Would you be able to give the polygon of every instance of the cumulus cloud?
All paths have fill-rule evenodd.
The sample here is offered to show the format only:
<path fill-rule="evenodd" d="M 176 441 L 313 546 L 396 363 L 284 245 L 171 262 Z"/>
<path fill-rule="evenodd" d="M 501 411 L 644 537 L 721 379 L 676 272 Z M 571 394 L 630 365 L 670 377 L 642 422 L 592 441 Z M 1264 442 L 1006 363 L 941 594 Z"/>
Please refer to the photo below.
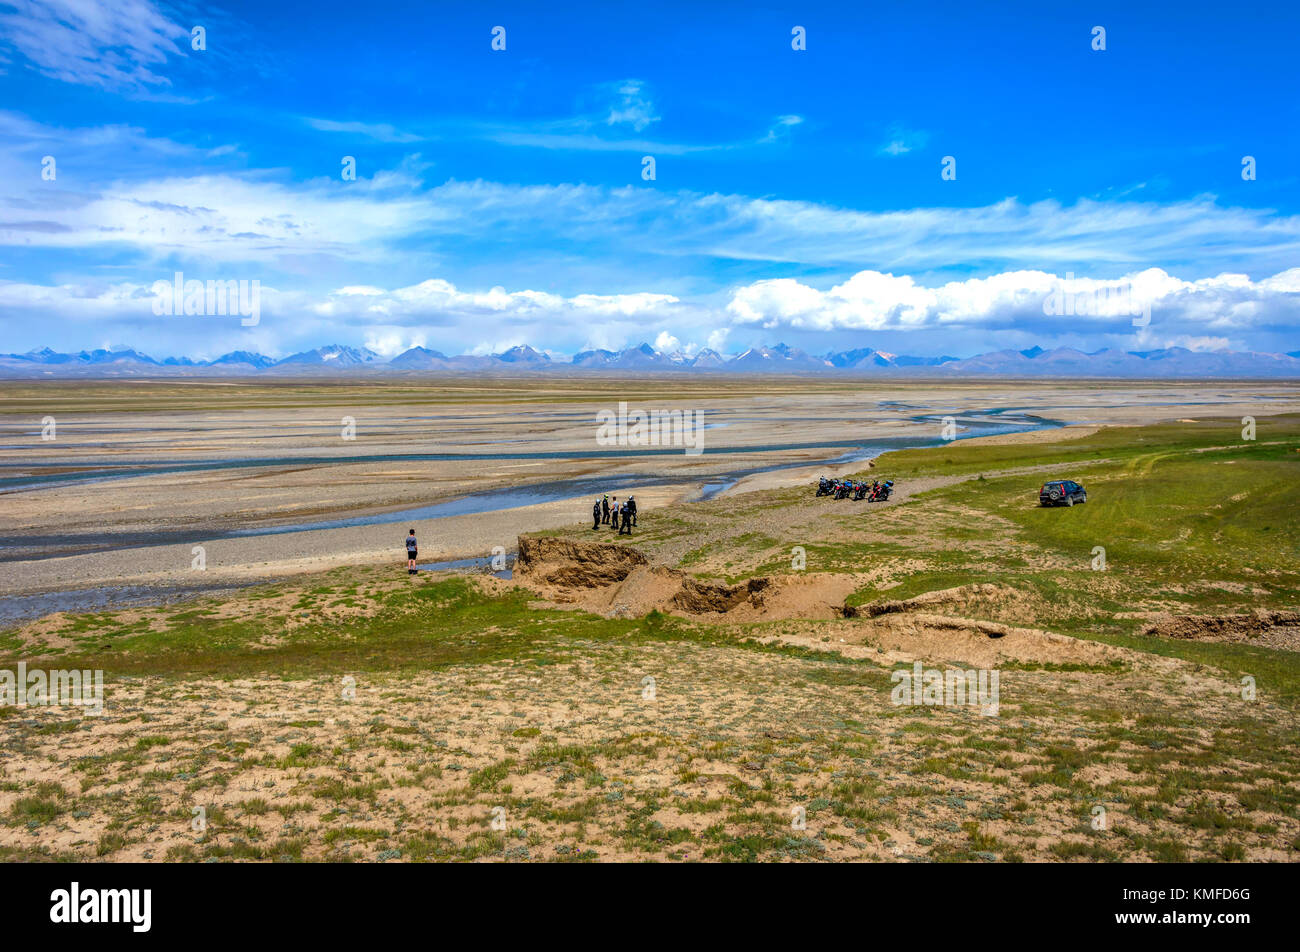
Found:
<path fill-rule="evenodd" d="M 413 286 L 386 291 L 369 287 L 348 287 L 333 292 L 311 305 L 311 311 L 322 317 L 341 319 L 379 319 L 399 323 L 434 319 L 438 322 L 487 318 L 512 321 L 541 321 L 565 316 L 590 320 L 594 318 L 648 316 L 669 312 L 680 300 L 673 295 L 645 292 L 614 295 L 581 294 L 569 297 L 533 290 L 508 291 L 500 285 L 481 292 L 462 291 L 446 280 L 430 279 Z"/>
<path fill-rule="evenodd" d="M 720 352 L 724 352 L 726 346 L 726 342 L 730 332 L 730 328 L 724 327 L 719 327 L 709 332 L 706 341 L 706 346 L 710 349 Z"/>
<path fill-rule="evenodd" d="M 426 346 L 427 336 L 423 333 L 417 333 L 406 334 L 398 330 L 384 330 L 379 332 L 372 331 L 366 335 L 364 346 L 385 358 L 390 358 L 402 353 L 414 347 L 422 347 Z"/>
<path fill-rule="evenodd" d="M 736 289 L 721 307 L 658 292 L 561 295 L 530 289 L 465 290 L 441 278 L 393 289 L 351 284 L 323 293 L 262 286 L 260 325 L 243 329 L 237 316 L 182 317 L 153 314 L 153 285 L 126 282 L 41 285 L 0 281 L 0 305 L 13 327 L 28 327 L 39 336 L 29 346 L 106 338 L 158 352 L 209 358 L 230 349 L 259 349 L 274 356 L 327 343 L 360 343 L 387 357 L 418 345 L 450 352 L 494 352 L 520 343 L 553 353 L 597 347 L 615 350 L 649 340 L 658 351 L 695 353 L 703 346 L 726 353 L 730 338 L 769 343 L 793 333 L 812 351 L 876 343 L 880 334 L 917 342 L 904 352 L 933 352 L 926 342 L 983 341 L 982 351 L 1029 338 L 1033 342 L 1096 340 L 1129 350 L 1181 346 L 1196 350 L 1251 349 L 1248 341 L 1258 334 L 1285 340 L 1300 320 L 1300 267 L 1257 281 L 1233 272 L 1187 281 L 1155 268 L 1113 280 L 1075 278 L 1038 271 L 1015 271 L 926 287 L 911 276 L 864 271 L 824 291 L 793 279 L 762 280 Z M 1149 308 L 1149 323 L 1134 320 Z"/>
<path fill-rule="evenodd" d="M 652 345 L 655 349 L 665 353 L 671 353 L 681 349 L 681 343 L 677 337 L 667 331 L 661 331 L 655 339 Z"/>
<path fill-rule="evenodd" d="M 1242 274 L 1227 273 L 1190 281 L 1178 279 L 1157 267 L 1113 279 L 1098 279 L 1033 271 L 1015 271 L 925 287 L 910 276 L 866 270 L 824 291 L 791 279 L 763 280 L 734 290 L 725 308 L 732 324 L 809 331 L 914 331 L 969 327 L 996 329 L 1018 327 L 1050 334 L 1063 323 L 1073 330 L 1090 325 L 1102 330 L 1160 323 L 1164 328 L 1184 327 L 1237 332 L 1254 328 L 1293 326 L 1300 318 L 1300 267 L 1256 282 Z"/>
<path fill-rule="evenodd" d="M 684 313 L 681 300 L 673 295 L 640 291 L 630 294 L 578 294 L 571 297 L 534 290 L 507 290 L 499 286 L 482 291 L 466 291 L 436 277 L 416 285 L 391 290 L 351 284 L 323 294 L 261 285 L 260 296 L 264 328 L 277 328 L 284 339 L 299 339 L 305 332 L 351 341 L 362 333 L 369 349 L 385 352 L 420 345 L 429 337 L 428 328 L 438 328 L 450 338 L 481 335 L 485 327 L 517 326 L 513 342 L 547 347 L 552 339 L 595 324 L 640 326 Z M 11 313 L 45 313 L 52 324 L 114 324 L 197 329 L 239 323 L 235 317 L 178 317 L 153 315 L 154 284 L 91 282 L 86 284 L 36 285 L 0 280 L 0 307 Z M 206 280 L 197 273 L 185 273 L 186 280 Z M 158 278 L 170 287 L 171 275 Z"/>

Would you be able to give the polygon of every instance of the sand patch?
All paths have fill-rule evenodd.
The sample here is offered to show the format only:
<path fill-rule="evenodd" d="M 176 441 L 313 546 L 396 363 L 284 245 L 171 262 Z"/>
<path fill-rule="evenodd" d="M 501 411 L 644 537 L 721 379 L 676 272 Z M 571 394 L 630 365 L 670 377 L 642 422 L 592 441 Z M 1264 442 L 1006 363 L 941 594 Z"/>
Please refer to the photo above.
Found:
<path fill-rule="evenodd" d="M 983 667 L 994 667 L 1008 661 L 1048 664 L 1105 664 L 1123 657 L 1120 650 L 1100 643 L 1083 641 L 1043 630 L 922 612 L 910 614 L 901 613 L 884 615 L 872 620 L 863 630 L 862 639 L 887 652 L 896 652 L 916 658 L 933 658 L 959 661 Z"/>
<path fill-rule="evenodd" d="M 851 658 L 867 659 L 885 665 L 917 661 L 952 662 L 993 669 L 1011 663 L 1035 665 L 1104 665 L 1132 658 L 1132 653 L 1100 643 L 1081 640 L 1042 630 L 931 613 L 893 613 L 824 627 L 818 632 L 808 634 L 809 629 L 778 633 L 775 640 L 795 646 L 834 651 Z"/>
<path fill-rule="evenodd" d="M 845 613 L 846 617 L 874 617 L 887 614 L 913 612 L 929 608 L 965 603 L 974 599 L 1006 601 L 1014 598 L 1019 594 L 1008 586 L 986 583 L 979 583 L 923 593 L 915 597 L 903 600 L 878 601 L 862 606 L 846 606 Z"/>

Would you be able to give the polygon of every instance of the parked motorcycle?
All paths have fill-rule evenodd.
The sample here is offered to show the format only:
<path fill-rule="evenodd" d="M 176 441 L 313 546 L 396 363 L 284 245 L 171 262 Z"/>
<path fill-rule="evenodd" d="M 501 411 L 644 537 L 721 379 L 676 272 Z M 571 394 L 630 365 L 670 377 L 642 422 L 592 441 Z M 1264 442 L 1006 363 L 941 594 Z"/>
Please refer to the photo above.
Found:
<path fill-rule="evenodd" d="M 893 480 L 887 480 L 882 483 L 878 481 L 871 484 L 861 481 L 824 477 L 820 477 L 815 496 L 830 496 L 835 499 L 865 500 L 869 502 L 888 500 L 892 494 Z"/>

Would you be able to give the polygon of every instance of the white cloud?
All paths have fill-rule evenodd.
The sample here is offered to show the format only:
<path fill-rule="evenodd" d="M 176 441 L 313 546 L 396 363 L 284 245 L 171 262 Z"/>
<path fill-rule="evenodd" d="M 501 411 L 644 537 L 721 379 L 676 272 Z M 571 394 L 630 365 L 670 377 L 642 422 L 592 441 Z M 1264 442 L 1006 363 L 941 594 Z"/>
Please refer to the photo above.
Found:
<path fill-rule="evenodd" d="M 133 245 L 153 255 L 179 254 L 225 261 L 266 262 L 268 253 L 345 252 L 351 257 L 383 255 L 382 243 L 403 233 L 408 234 L 436 217 L 439 211 L 402 183 L 397 193 L 380 180 L 292 185 L 219 174 L 136 182 L 118 182 L 67 203 L 46 202 L 41 217 L 49 226 L 36 241 L 0 222 L 0 244 L 29 244 L 72 249 Z M 0 200 L 0 219 L 15 220 L 16 216 L 12 200 Z"/>
<path fill-rule="evenodd" d="M 465 352 L 474 356 L 484 356 L 503 352 L 518 346 L 526 346 L 529 342 L 520 336 L 512 336 L 491 341 L 483 340 Z"/>
<path fill-rule="evenodd" d="M 667 331 L 661 331 L 655 339 L 652 345 L 655 349 L 665 353 L 671 353 L 680 349 L 681 345 L 679 339 Z"/>
<path fill-rule="evenodd" d="M 885 141 L 877 150 L 878 154 L 894 156 L 902 155 L 925 146 L 929 140 L 929 133 L 921 130 L 909 130 L 896 123 L 887 129 Z"/>
<path fill-rule="evenodd" d="M 303 122 L 319 131 L 341 133 L 366 138 L 385 143 L 409 143 L 421 141 L 421 136 L 398 129 L 388 123 L 369 123 L 357 121 L 339 121 L 317 118 L 305 118 Z"/>
<path fill-rule="evenodd" d="M 378 319 L 397 324 L 409 324 L 434 319 L 442 325 L 455 321 L 477 322 L 485 318 L 512 321 L 552 321 L 566 319 L 577 322 L 603 318 L 643 318 L 671 313 L 680 302 L 674 295 L 645 292 L 611 295 L 581 294 L 569 297 L 528 289 L 511 291 L 499 286 L 481 292 L 463 291 L 445 279 L 430 279 L 416 285 L 385 291 L 375 288 L 342 288 L 309 305 L 314 313 L 325 318 L 359 320 Z"/>
<path fill-rule="evenodd" d="M 626 294 L 608 295 L 580 294 L 570 299 L 570 303 L 575 307 L 587 310 L 596 315 L 614 316 L 619 315 L 627 317 L 665 309 L 680 302 L 674 295 L 645 292 L 636 292 Z"/>
<path fill-rule="evenodd" d="M 925 288 L 911 277 L 864 270 L 824 292 L 792 279 L 763 280 L 734 290 L 725 310 L 734 324 L 808 331 L 910 331 L 962 327 L 1045 329 L 1051 335 L 1054 323 L 1075 329 L 1090 325 L 1100 328 L 1129 326 L 1149 308 L 1151 325 L 1240 330 L 1293 323 L 1300 319 L 1300 268 L 1253 283 L 1246 275 L 1228 273 L 1191 281 L 1178 279 L 1155 267 L 1117 279 L 1103 280 L 1033 271 L 1013 271 Z"/>
<path fill-rule="evenodd" d="M 708 348 L 719 352 L 723 352 L 726 345 L 726 341 L 731 329 L 723 326 L 711 331 L 708 335 L 706 342 Z"/>
<path fill-rule="evenodd" d="M 424 347 L 426 343 L 426 335 L 422 333 L 415 333 L 408 336 L 399 331 L 392 330 L 370 332 L 366 337 L 364 346 L 385 358 L 391 358 L 400 354 L 413 347 Z"/>
<path fill-rule="evenodd" d="M 1174 335 L 1170 337 L 1161 337 L 1159 343 L 1159 347 L 1183 347 L 1192 351 L 1209 352 L 1231 349 L 1234 342 L 1225 337 L 1192 336 Z"/>
<path fill-rule="evenodd" d="M 1245 332 L 1269 328 L 1272 341 L 1294 332 L 1300 277 L 1300 216 L 1223 205 L 1210 195 L 1172 203 L 1121 201 L 1021 202 L 1013 198 L 981 207 L 863 211 L 801 201 L 628 186 L 617 188 L 578 184 L 510 185 L 485 181 L 424 183 L 427 164 L 417 155 L 343 183 L 332 169 L 318 178 L 290 182 L 280 170 L 157 177 L 146 167 L 190 167 L 219 145 L 178 143 L 123 126 L 60 129 L 0 111 L 0 245 L 44 252 L 44 266 L 60 286 L 1 284 L 0 298 L 29 308 L 4 320 L 24 340 L 46 328 L 22 323 L 37 313 L 75 326 L 78 320 L 138 321 L 132 292 L 180 269 L 194 279 L 261 279 L 270 326 L 256 332 L 271 350 L 288 340 L 360 342 L 362 333 L 436 327 L 439 348 L 460 346 L 443 337 L 486 339 L 483 323 L 538 347 L 640 343 L 665 330 L 680 341 L 723 349 L 728 324 L 753 334 L 782 327 L 811 334 L 1010 327 L 1019 321 L 1021 334 L 1051 334 L 1040 305 L 1059 273 L 1089 273 L 1080 284 L 1130 274 L 1136 296 L 1157 302 L 1152 324 L 1166 337 L 1245 340 Z M 121 178 L 96 183 L 89 157 L 107 147 L 126 156 L 112 168 Z M 739 268 L 771 280 L 754 280 L 728 296 L 715 274 Z M 59 181 L 42 182 L 30 172 L 58 141 Z M 148 343 L 150 335 L 124 326 L 113 329 L 114 339 Z M 831 276 L 818 288 L 802 275 L 812 271 Z M 1094 316 L 1078 323 L 1108 333 Z M 61 172 L 78 168 L 75 189 Z M 147 164 L 121 169 L 133 156 Z M 190 324 L 193 341 L 208 339 Z"/>
<path fill-rule="evenodd" d="M 655 107 L 646 90 L 646 84 L 641 80 L 630 79 L 614 84 L 614 97 L 604 124 L 611 126 L 625 124 L 640 132 L 652 123 L 660 121 L 661 117 L 656 114 Z"/>
<path fill-rule="evenodd" d="M 1292 271 L 1255 282 L 1230 273 L 1187 282 L 1157 269 L 1147 269 L 1122 281 L 1064 280 L 1045 272 L 1019 271 L 925 287 L 909 276 L 862 272 L 824 291 L 790 279 L 757 282 L 737 289 L 722 309 L 660 293 L 558 295 L 530 289 L 462 290 L 442 278 L 390 290 L 350 285 L 324 294 L 262 286 L 260 326 L 242 330 L 236 317 L 181 318 L 152 315 L 153 285 L 128 282 L 45 285 L 0 282 L 0 307 L 11 323 L 37 334 L 26 347 L 103 337 L 157 352 L 209 356 L 237 348 L 280 354 L 324 343 L 360 343 L 388 357 L 414 346 L 432 346 L 446 352 L 494 352 L 519 343 L 547 350 L 620 349 L 649 339 L 658 350 L 695 352 L 701 339 L 711 349 L 725 352 L 729 334 L 746 329 L 745 340 L 773 342 L 785 333 L 826 335 L 827 347 L 838 346 L 855 333 L 890 334 L 915 331 L 917 342 L 981 339 L 987 351 L 999 335 L 1045 343 L 1090 334 L 1130 350 L 1182 345 L 1193 349 L 1241 348 L 1256 331 L 1286 340 L 1300 320 L 1300 274 Z M 1151 324 L 1134 327 L 1131 313 L 1081 313 L 1069 317 L 1044 315 L 1044 301 L 1056 292 L 1104 300 L 1114 287 L 1132 288 L 1136 299 L 1151 302 Z M 935 350 L 922 344 L 905 352 Z"/>
<path fill-rule="evenodd" d="M 581 294 L 568 297 L 530 289 L 508 290 L 500 286 L 478 291 L 462 290 L 442 279 L 431 279 L 415 285 L 388 290 L 367 286 L 346 286 L 321 294 L 261 285 L 261 321 L 256 327 L 241 327 L 238 316 L 185 317 L 153 314 L 153 282 L 88 282 L 80 284 L 42 285 L 0 281 L 0 310 L 9 322 L 29 328 L 31 336 L 9 335 L 6 349 L 21 350 L 48 345 L 64 349 L 80 347 L 89 334 L 96 340 L 108 333 L 112 339 L 153 353 L 212 357 L 233 349 L 253 349 L 276 356 L 329 343 L 363 344 L 382 355 L 392 356 L 414 346 L 429 346 L 448 352 L 493 352 L 522 343 L 544 351 L 571 350 L 589 334 L 600 338 L 595 346 L 619 348 L 653 338 L 663 322 L 698 322 L 706 313 L 668 294 L 641 292 L 619 295 Z M 230 277 L 186 272 L 186 280 Z"/>
<path fill-rule="evenodd" d="M 168 79 L 154 70 L 166 63 L 169 56 L 181 54 L 180 39 L 189 37 L 189 30 L 171 21 L 149 0 L 8 0 L 0 11 L 0 37 L 45 75 L 67 82 L 119 90 L 130 90 L 171 85 Z"/>
<path fill-rule="evenodd" d="M 766 134 L 759 142 L 764 143 L 775 142 L 785 137 L 791 129 L 803 123 L 803 118 L 798 115 L 784 115 L 776 118 Z"/>
<path fill-rule="evenodd" d="M 430 164 L 413 154 L 392 169 L 362 169 L 356 182 L 342 182 L 334 168 L 306 181 L 286 181 L 282 170 L 149 176 L 139 164 L 192 167 L 221 144 L 196 146 L 150 137 L 140 130 L 122 126 L 63 129 L 0 111 L 0 221 L 0 244 L 73 249 L 135 248 L 148 258 L 180 255 L 208 262 L 248 262 L 261 269 L 281 256 L 325 255 L 354 262 L 390 260 L 395 247 L 407 256 L 413 244 L 431 254 L 477 242 L 542 248 L 582 242 L 602 250 L 605 258 L 715 259 L 813 267 L 842 273 L 864 269 L 914 272 L 956 268 L 985 274 L 1011 268 L 1119 274 L 1151 266 L 1203 273 L 1250 269 L 1252 273 L 1279 271 L 1300 259 L 1300 216 L 1222 205 L 1211 196 L 1166 203 L 1133 201 L 1023 202 L 1010 198 L 987 206 L 864 211 L 803 201 L 628 186 L 615 188 L 577 184 L 513 185 L 482 181 L 424 184 Z M 58 142 L 60 167 L 71 161 L 81 172 L 76 188 L 36 180 L 26 171 Z M 111 167 L 128 178 L 99 182 L 85 178 L 102 164 L 86 161 L 109 146 L 125 157 Z M 654 142 L 610 144 L 653 151 Z"/>
<path fill-rule="evenodd" d="M 1220 205 L 1210 197 L 1168 204 L 1080 201 L 1070 207 L 1049 201 L 1025 205 L 1013 199 L 975 208 L 923 208 L 873 213 L 803 202 L 730 195 L 576 185 L 525 186 L 455 181 L 424 189 L 416 172 L 401 169 L 347 182 L 324 178 L 294 184 L 223 173 L 109 184 L 98 191 L 71 196 L 54 188 L 0 198 L 0 243 L 75 248 L 134 245 L 150 254 L 187 254 L 207 260 L 267 262 L 270 254 L 326 253 L 373 261 L 388 257 L 392 247 L 417 235 L 453 248 L 461 237 L 548 247 L 571 241 L 595 243 L 608 256 L 702 257 L 835 268 L 920 271 L 965 266 L 988 272 L 1000 265 L 1065 271 L 1086 262 L 1090 270 L 1118 272 L 1155 264 L 1207 271 L 1216 265 L 1261 270 L 1290 266 L 1300 255 L 1300 217 Z M 6 223 L 30 221 L 39 207 L 42 230 L 6 228 Z"/>
<path fill-rule="evenodd" d="M 504 129 L 491 132 L 488 137 L 497 144 L 559 150 L 610 152 L 635 152 L 660 155 L 683 155 L 716 151 L 731 147 L 724 145 L 692 145 L 642 139 L 608 139 L 589 133 L 541 132 Z"/>

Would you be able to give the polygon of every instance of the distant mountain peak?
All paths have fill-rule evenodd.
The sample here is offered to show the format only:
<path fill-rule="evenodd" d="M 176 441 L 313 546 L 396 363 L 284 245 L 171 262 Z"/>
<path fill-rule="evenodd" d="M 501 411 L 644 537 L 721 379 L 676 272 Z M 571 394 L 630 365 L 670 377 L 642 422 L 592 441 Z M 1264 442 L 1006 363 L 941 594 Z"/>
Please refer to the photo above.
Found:
<path fill-rule="evenodd" d="M 549 357 L 527 345 L 517 345 L 500 354 L 494 355 L 500 360 L 513 363 L 522 362 L 549 362 Z"/>
<path fill-rule="evenodd" d="M 379 361 L 379 355 L 365 348 L 356 348 L 349 345 L 331 344 L 295 354 L 278 361 L 276 365 L 315 364 L 329 364 L 335 366 L 354 366 Z"/>
<path fill-rule="evenodd" d="M 499 354 L 451 356 L 419 345 L 386 360 L 367 348 L 333 343 L 278 359 L 239 349 L 208 361 L 176 356 L 159 360 L 129 348 L 83 350 L 72 355 L 43 347 L 21 354 L 0 354 L 0 377 L 58 374 L 71 376 L 227 373 L 335 373 L 348 369 L 403 372 L 485 372 L 511 367 L 511 372 L 563 372 L 567 369 L 622 372 L 817 373 L 904 376 L 1158 377 L 1167 379 L 1209 377 L 1269 377 L 1300 378 L 1300 350 L 1289 354 L 1194 350 L 1178 346 L 1131 352 L 1108 348 L 1085 352 L 1073 347 L 1006 349 L 963 358 L 898 355 L 865 347 L 815 356 L 783 342 L 768 346 L 755 344 L 731 359 L 708 347 L 690 355 L 680 349 L 666 355 L 644 342 L 619 351 L 598 349 L 579 352 L 569 360 L 555 359 L 529 345 L 517 345 Z"/>

